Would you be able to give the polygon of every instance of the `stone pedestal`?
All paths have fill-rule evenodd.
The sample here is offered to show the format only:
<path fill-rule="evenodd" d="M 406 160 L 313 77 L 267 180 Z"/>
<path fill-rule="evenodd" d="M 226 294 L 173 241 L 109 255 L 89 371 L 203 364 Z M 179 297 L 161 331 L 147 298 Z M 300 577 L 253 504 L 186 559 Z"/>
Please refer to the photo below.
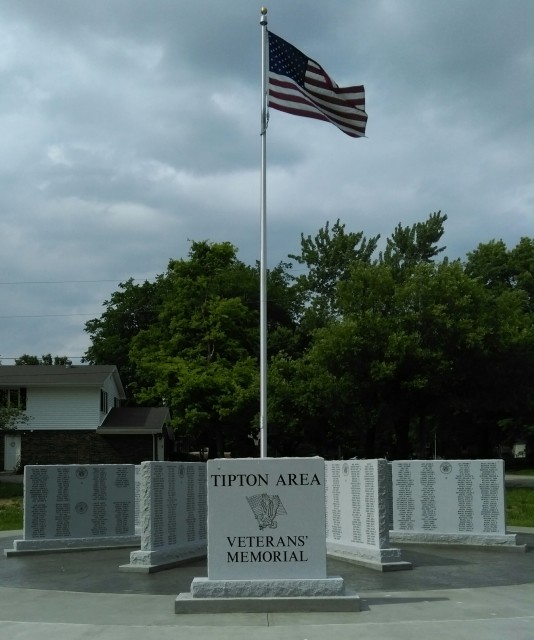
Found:
<path fill-rule="evenodd" d="M 343 580 L 339 577 L 326 577 L 324 462 L 322 458 L 277 459 L 216 459 L 208 462 L 208 577 L 194 579 L 189 594 L 180 594 L 176 600 L 175 611 L 179 613 L 202 611 L 359 610 L 359 597 L 345 594 Z"/>
<path fill-rule="evenodd" d="M 250 580 L 211 580 L 207 578 L 194 578 L 191 587 L 191 593 L 192 597 L 213 598 L 252 598 L 275 597 L 294 597 L 337 596 L 344 595 L 344 583 L 342 577 L 333 577 L 322 579 L 284 579 L 264 580 L 260 579 Z"/>

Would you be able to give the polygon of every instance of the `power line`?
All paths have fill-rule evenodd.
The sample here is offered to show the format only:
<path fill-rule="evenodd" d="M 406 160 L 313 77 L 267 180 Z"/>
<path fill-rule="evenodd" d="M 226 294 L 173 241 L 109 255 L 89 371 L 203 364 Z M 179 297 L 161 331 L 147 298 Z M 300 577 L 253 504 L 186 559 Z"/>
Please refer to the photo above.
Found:
<path fill-rule="evenodd" d="M 0 319 L 6 319 L 29 318 L 44 318 L 67 317 L 71 317 L 92 316 L 96 314 L 92 313 L 74 313 L 72 314 L 51 314 L 29 315 L 1 315 Z"/>
<path fill-rule="evenodd" d="M 86 357 L 84 356 L 83 356 L 62 355 L 61 358 L 66 358 L 72 360 L 76 360 L 76 359 L 80 360 Z M 22 357 L 20 356 L 16 357 L 12 357 L 1 355 L 0 356 L 0 361 L 3 360 L 18 360 Z M 48 365 L 41 365 L 44 366 L 50 366 Z"/>
<path fill-rule="evenodd" d="M 79 284 L 102 283 L 122 283 L 130 281 L 136 282 L 145 281 L 156 281 L 158 276 L 149 276 L 147 277 L 135 278 L 131 277 L 120 279 L 96 279 L 74 280 L 41 281 L 0 281 L 0 285 L 37 285 L 60 284 Z M 302 268 L 292 268 L 290 272 L 300 272 L 305 271 L 308 269 L 304 267 Z"/>
<path fill-rule="evenodd" d="M 142 278 L 113 279 L 78 280 L 45 281 L 6 281 L 4 282 L 0 281 L 0 285 L 4 285 L 47 284 L 72 284 L 95 283 L 100 283 L 125 282 L 131 280 L 135 282 L 140 281 L 146 281 L 156 279 L 153 275 L 152 277 Z"/>

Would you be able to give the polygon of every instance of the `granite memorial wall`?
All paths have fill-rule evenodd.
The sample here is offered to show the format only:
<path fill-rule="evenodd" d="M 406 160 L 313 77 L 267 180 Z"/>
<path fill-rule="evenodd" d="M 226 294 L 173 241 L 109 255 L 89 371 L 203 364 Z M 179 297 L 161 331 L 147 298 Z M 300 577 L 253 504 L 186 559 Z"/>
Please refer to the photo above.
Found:
<path fill-rule="evenodd" d="M 387 460 L 382 459 L 331 461 L 325 462 L 326 539 L 328 554 L 380 569 L 386 565 L 399 565 L 401 559 L 399 550 L 390 548 L 388 516 L 388 499 L 389 489 Z M 397 566 L 394 568 L 409 568 L 409 564 L 404 562 L 404 567 Z"/>
<path fill-rule="evenodd" d="M 156 571 L 189 559 L 206 555 L 207 535 L 207 498 L 206 463 L 166 462 L 143 462 L 140 470 L 139 501 L 139 519 L 141 535 L 141 549 L 130 554 L 130 564 L 121 566 L 122 570 Z"/>
<path fill-rule="evenodd" d="M 141 530 L 140 525 L 140 517 L 139 513 L 140 503 L 140 479 L 141 465 L 135 465 L 134 480 L 134 523 L 135 531 L 136 535 L 140 535 Z"/>
<path fill-rule="evenodd" d="M 139 536 L 135 536 L 135 496 L 134 465 L 118 464 L 102 465 L 27 465 L 24 470 L 24 510 L 23 539 L 14 541 L 14 552 L 54 549 L 85 548 L 112 546 L 134 546 L 139 543 Z"/>
<path fill-rule="evenodd" d="M 514 545 L 516 536 L 506 534 L 506 522 L 504 472 L 504 461 L 499 459 L 480 460 L 417 460 L 397 461 L 391 462 L 393 505 L 393 529 L 390 533 L 391 538 L 398 541 L 460 542 L 478 544 Z"/>

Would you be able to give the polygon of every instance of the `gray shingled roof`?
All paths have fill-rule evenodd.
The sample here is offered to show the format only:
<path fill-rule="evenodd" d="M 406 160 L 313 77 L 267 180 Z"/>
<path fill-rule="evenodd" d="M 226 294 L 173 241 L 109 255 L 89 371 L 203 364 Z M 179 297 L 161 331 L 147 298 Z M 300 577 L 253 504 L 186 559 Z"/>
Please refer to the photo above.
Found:
<path fill-rule="evenodd" d="M 107 415 L 101 425 L 97 429 L 97 433 L 104 435 L 115 435 L 122 434 L 126 435 L 139 434 L 165 434 L 172 439 L 174 439 L 174 431 L 166 426 L 170 418 L 170 413 L 168 407 L 123 407 L 121 408 L 112 408 Z"/>
<path fill-rule="evenodd" d="M 109 377 L 113 375 L 121 398 L 125 397 L 124 391 L 117 368 L 113 365 L 80 365 L 76 366 L 54 365 L 0 365 L 0 387 L 65 386 L 102 386 Z"/>

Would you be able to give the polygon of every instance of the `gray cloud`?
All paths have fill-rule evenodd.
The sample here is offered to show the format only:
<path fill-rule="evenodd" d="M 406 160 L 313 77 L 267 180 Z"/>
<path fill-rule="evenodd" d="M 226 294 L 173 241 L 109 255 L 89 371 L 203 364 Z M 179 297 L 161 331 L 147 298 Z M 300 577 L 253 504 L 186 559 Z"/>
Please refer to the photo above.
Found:
<path fill-rule="evenodd" d="M 7 357 L 27 352 L 81 355 L 87 346 L 83 323 L 102 312 L 102 302 L 128 277 L 150 278 L 164 271 L 169 259 L 185 256 L 191 239 L 229 240 L 239 248 L 241 258 L 252 264 L 259 256 L 260 60 L 259 6 L 244 0 L 230 3 L 126 0 L 0 2 L 0 124 L 2 135 L 0 154 L 0 355 Z M 462 257 L 481 242 L 502 238 L 510 247 L 533 232 L 532 89 L 534 50 L 529 34 L 534 10 L 525 0 L 452 0 L 448 4 L 417 0 L 322 4 L 269 1 L 269 27 L 321 63 L 339 84 L 365 83 L 369 117 L 368 138 L 355 141 L 326 124 L 272 112 L 268 132 L 268 195 L 269 259 L 272 264 L 299 250 L 300 233 L 313 234 L 328 220 L 342 219 L 349 229 L 388 236 L 397 224 L 411 225 L 439 208 L 449 216 L 444 239 L 450 257 Z"/>

